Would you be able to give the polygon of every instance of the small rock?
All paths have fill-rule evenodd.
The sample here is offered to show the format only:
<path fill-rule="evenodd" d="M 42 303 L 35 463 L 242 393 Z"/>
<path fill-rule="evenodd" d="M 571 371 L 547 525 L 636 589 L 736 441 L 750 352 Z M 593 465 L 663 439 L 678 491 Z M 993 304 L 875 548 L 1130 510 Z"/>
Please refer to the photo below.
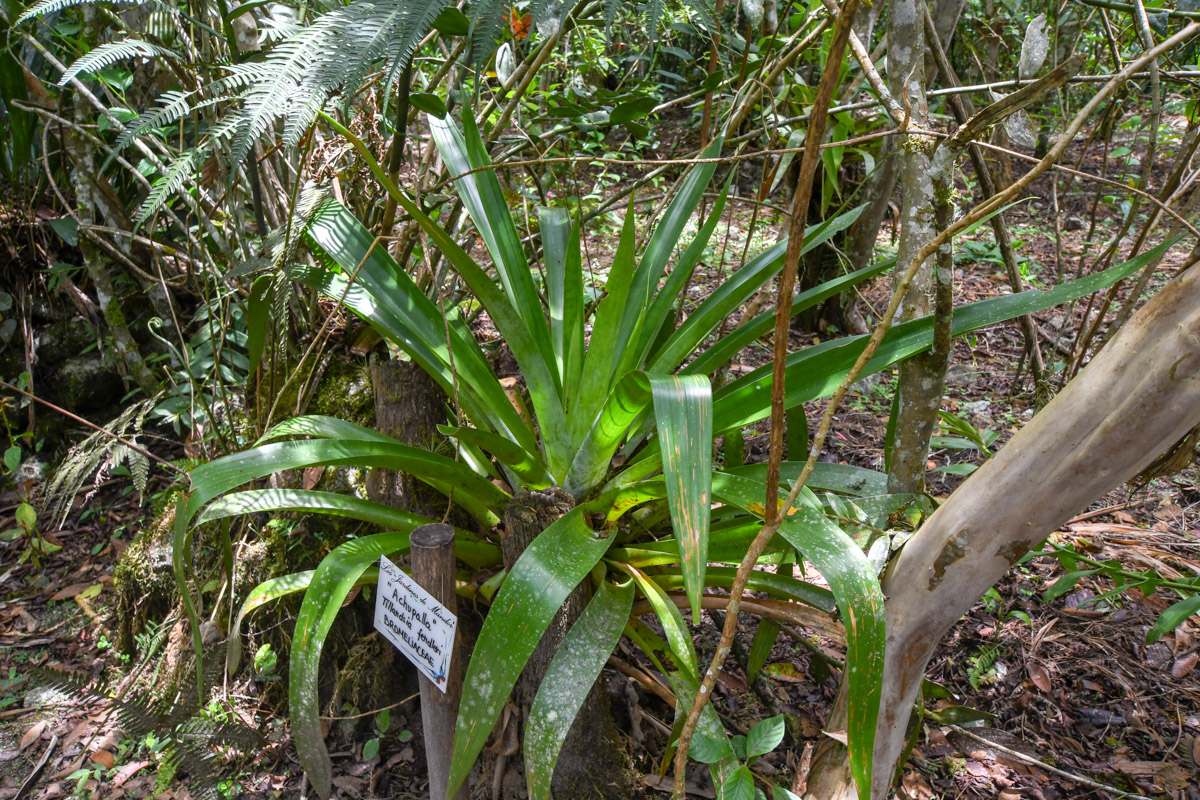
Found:
<path fill-rule="evenodd" d="M 44 364 L 56 364 L 74 356 L 96 342 L 96 334 L 89 322 L 79 317 L 56 322 L 39 331 L 35 339 L 35 350 L 38 361 Z"/>
<path fill-rule="evenodd" d="M 119 401 L 124 391 L 122 379 L 113 368 L 106 364 L 98 354 L 69 357 L 59 365 L 56 376 L 51 382 L 53 397 L 68 410 L 79 411 L 93 411 L 101 409 Z"/>
<path fill-rule="evenodd" d="M 962 404 L 961 408 L 967 415 L 974 415 L 985 414 L 991 406 L 991 402 L 986 400 L 980 400 Z"/>
<path fill-rule="evenodd" d="M 34 687 L 25 693 L 22 703 L 24 708 L 36 708 L 44 706 L 54 706 L 66 704 L 71 700 L 70 695 L 58 689 L 47 687 Z"/>
<path fill-rule="evenodd" d="M 852 389 L 861 391 L 871 387 L 879 385 L 882 381 L 883 376 L 882 372 L 874 372 L 860 379 L 853 384 Z"/>
<path fill-rule="evenodd" d="M 965 364 L 952 364 L 947 371 L 945 379 L 948 385 L 961 386 L 967 385 L 972 383 L 976 380 L 977 372 L 973 368 Z"/>

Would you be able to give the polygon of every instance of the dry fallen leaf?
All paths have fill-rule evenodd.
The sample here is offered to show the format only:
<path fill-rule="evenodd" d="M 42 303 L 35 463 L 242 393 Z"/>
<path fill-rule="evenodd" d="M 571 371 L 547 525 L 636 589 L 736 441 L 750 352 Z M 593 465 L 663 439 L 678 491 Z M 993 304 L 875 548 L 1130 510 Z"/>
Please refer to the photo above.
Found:
<path fill-rule="evenodd" d="M 112 783 L 114 787 L 120 787 L 138 772 L 150 766 L 151 762 L 147 761 L 135 761 L 123 766 L 112 779 Z"/>
<path fill-rule="evenodd" d="M 1051 683 L 1047 671 L 1039 665 L 1031 662 L 1027 666 L 1027 671 L 1032 682 L 1036 688 L 1043 692 L 1049 693 L 1051 689 Z"/>
<path fill-rule="evenodd" d="M 903 793 L 903 796 L 912 800 L 931 800 L 936 796 L 928 784 L 918 772 L 914 771 L 907 771 L 902 778 L 899 794 Z"/>
<path fill-rule="evenodd" d="M 1186 788 L 1193 776 L 1192 771 L 1177 763 L 1164 764 L 1155 774 L 1155 783 L 1168 793 L 1179 792 Z"/>
<path fill-rule="evenodd" d="M 1194 670 L 1200 660 L 1200 653 L 1194 652 L 1180 657 L 1175 660 L 1171 670 L 1172 676 L 1176 679 L 1182 679 Z"/>
<path fill-rule="evenodd" d="M 114 754 L 106 750 L 98 750 L 89 755 L 90 760 L 106 769 L 112 769 L 115 763 L 115 758 Z"/>
<path fill-rule="evenodd" d="M 804 673 L 796 668 L 793 664 L 786 662 L 775 662 L 764 666 L 762 671 L 776 679 L 788 682 L 801 682 L 806 679 Z"/>
<path fill-rule="evenodd" d="M 91 583 L 75 583 L 60 590 L 50 597 L 50 601 L 54 602 L 72 598 L 78 595 L 91 586 Z"/>
<path fill-rule="evenodd" d="M 47 727 L 47 721 L 43 720 L 36 723 L 26 731 L 21 740 L 19 746 L 19 750 L 25 750 L 42 736 Z"/>
<path fill-rule="evenodd" d="M 1003 789 L 998 796 L 998 800 L 1022 800 L 1022 796 L 1019 791 L 1012 789 Z"/>

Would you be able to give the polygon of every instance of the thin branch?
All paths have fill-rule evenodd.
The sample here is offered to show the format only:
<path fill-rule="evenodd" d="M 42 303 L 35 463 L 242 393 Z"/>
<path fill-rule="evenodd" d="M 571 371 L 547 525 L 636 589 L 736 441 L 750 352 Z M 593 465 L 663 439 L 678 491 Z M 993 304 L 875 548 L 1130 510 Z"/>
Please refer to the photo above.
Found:
<path fill-rule="evenodd" d="M 1152 800 L 1145 796 L 1124 791 L 1112 786 L 1091 780 L 1083 776 L 1065 771 L 1015 749 L 1012 749 L 970 731 L 957 725 L 951 724 L 948 727 L 955 732 L 993 749 L 1037 767 L 1041 769 L 1087 787 L 1115 795 L 1119 798 L 1130 798 L 1130 800 Z"/>
<path fill-rule="evenodd" d="M 13 391 L 50 409 L 113 439 L 144 456 L 181 475 L 185 476 L 186 472 L 168 461 L 156 455 L 136 444 L 99 425 L 91 422 L 67 410 L 36 396 L 5 381 L 0 380 L 0 387 Z"/>
<path fill-rule="evenodd" d="M 785 372 L 792 299 L 802 249 L 805 227 L 829 111 L 837 85 L 844 54 L 858 7 L 858 0 L 847 0 L 837 18 L 825 66 L 820 79 L 811 113 L 789 227 L 787 248 L 779 287 L 776 313 L 771 406 L 770 446 L 765 510 L 767 524 L 752 543 L 735 576 L 720 641 L 711 663 L 701 682 L 680 732 L 675 759 L 674 800 L 683 800 L 689 747 L 701 714 L 715 685 L 718 674 L 731 648 L 737 627 L 738 611 L 751 571 L 773 534 L 766 532 L 781 525 L 783 515 L 777 503 L 783 447 L 784 419 Z"/>

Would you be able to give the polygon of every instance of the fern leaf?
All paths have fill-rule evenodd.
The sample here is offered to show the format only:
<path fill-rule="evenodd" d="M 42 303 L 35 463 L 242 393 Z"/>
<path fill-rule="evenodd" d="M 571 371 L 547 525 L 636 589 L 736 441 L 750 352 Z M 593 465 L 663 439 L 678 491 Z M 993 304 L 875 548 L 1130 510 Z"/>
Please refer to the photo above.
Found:
<path fill-rule="evenodd" d="M 472 65 L 481 70 L 498 47 L 498 40 L 508 12 L 512 5 L 511 0 L 480 0 L 471 6 L 471 43 Z"/>
<path fill-rule="evenodd" d="M 15 26 L 35 17 L 53 13 L 67 8 L 94 3 L 97 0 L 39 0 L 16 18 Z"/>
<path fill-rule="evenodd" d="M 400 3 L 399 7 L 403 13 L 396 19 L 397 25 L 394 32 L 389 38 L 387 50 L 379 55 L 393 54 L 391 68 L 385 80 L 385 86 L 389 88 L 410 62 L 420 41 L 430 29 L 434 20 L 449 3 L 442 0 L 428 1 L 424 3 L 410 4 Z M 366 73 L 365 68 L 349 85 L 357 85 Z M 370 54 L 372 61 L 379 56 Z M 361 66 L 366 67 L 365 61 Z"/>
<path fill-rule="evenodd" d="M 175 91 L 165 91 L 156 101 L 159 107 L 143 113 L 127 125 L 117 139 L 115 149 L 119 152 L 135 138 L 155 129 L 175 122 L 194 111 L 190 100 L 196 92 Z"/>
<path fill-rule="evenodd" d="M 611 40 L 611 28 L 624 4 L 621 0 L 603 0 L 603 12 L 606 30 Z"/>
<path fill-rule="evenodd" d="M 139 493 L 139 502 L 144 496 L 148 486 L 149 470 L 150 466 L 149 459 L 140 453 L 131 450 L 126 459 L 132 475 L 135 486 Z"/>
<path fill-rule="evenodd" d="M 59 86 L 65 86 L 79 74 L 93 74 L 119 61 L 136 58 L 147 58 L 162 57 L 179 58 L 178 54 L 164 47 L 136 39 L 128 39 L 118 42 L 107 42 L 100 45 L 75 61 L 63 74 L 58 83 Z"/>
<path fill-rule="evenodd" d="M 707 0 L 684 0 L 684 5 L 691 10 L 692 21 L 698 24 L 709 31 L 715 31 L 719 29 L 715 18 L 715 10 L 712 4 Z"/>
<path fill-rule="evenodd" d="M 149 194 L 139 208 L 135 216 L 135 226 L 139 227 L 165 203 L 171 195 L 180 190 L 206 154 L 204 150 L 197 148 L 183 152 L 169 165 L 165 174 L 155 181 Z"/>
<path fill-rule="evenodd" d="M 645 22 L 647 34 L 653 47 L 657 42 L 659 25 L 662 19 L 664 11 L 664 0 L 648 0 L 640 6 L 645 18 Z"/>

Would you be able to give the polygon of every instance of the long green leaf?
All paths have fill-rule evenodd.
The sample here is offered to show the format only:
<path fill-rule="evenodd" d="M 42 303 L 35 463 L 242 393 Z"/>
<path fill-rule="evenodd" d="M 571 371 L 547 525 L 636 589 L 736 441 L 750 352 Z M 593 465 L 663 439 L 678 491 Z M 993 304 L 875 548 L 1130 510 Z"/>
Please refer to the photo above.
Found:
<path fill-rule="evenodd" d="M 820 502 L 810 491 L 804 490 L 797 503 L 784 517 L 778 533 L 797 548 L 825 579 L 834 595 L 846 630 L 847 642 L 846 674 L 850 695 L 856 699 L 849 709 L 847 730 L 851 769 L 858 786 L 868 791 L 871 784 L 872 754 L 881 693 L 885 642 L 885 620 L 884 597 L 873 568 L 861 549 L 831 520 L 819 510 Z M 761 504 L 763 483 L 725 474 L 719 482 L 714 475 L 714 495 L 760 516 L 765 510 Z"/>
<path fill-rule="evenodd" d="M 676 662 L 694 678 L 698 675 L 698 662 L 690 633 L 678 608 L 655 579 L 634 567 L 625 564 L 621 566 L 635 579 L 642 594 L 650 604 L 663 628 L 666 638 Z"/>
<path fill-rule="evenodd" d="M 467 672 L 457 723 L 447 793 L 451 797 L 463 782 L 487 740 L 525 664 L 568 595 L 603 557 L 612 541 L 589 529 L 584 507 L 576 507 L 539 534 L 517 560 L 493 602 L 477 641 Z"/>
<path fill-rule="evenodd" d="M 748 652 L 745 671 L 747 684 L 753 684 L 760 673 L 767 660 L 780 632 L 779 625 L 769 618 L 761 618 L 758 623 L 755 634 Z"/>
<path fill-rule="evenodd" d="M 551 661 L 533 704 L 525 730 L 525 764 L 531 800 L 549 800 L 554 766 L 571 725 L 616 645 L 628 621 L 633 601 L 633 582 L 628 580 L 618 586 L 603 580 L 585 610 L 572 627 L 565 641 Z"/>
<path fill-rule="evenodd" d="M 324 415 L 303 415 L 284 420 L 268 429 L 254 444 L 258 445 L 291 436 L 306 436 L 315 438 L 381 442 L 395 444 L 399 444 L 398 440 L 383 433 L 347 420 Z"/>
<path fill-rule="evenodd" d="M 648 369 L 652 372 L 672 371 L 685 361 L 722 322 L 782 269 L 787 243 L 784 239 L 752 259 L 734 273 L 704 300 L 656 354 Z M 853 223 L 863 211 L 861 206 L 822 223 L 803 239 L 802 253 L 807 253 Z"/>
<path fill-rule="evenodd" d="M 663 457 L 663 468 L 672 523 L 675 533 L 688 596 L 692 606 L 693 622 L 698 622 L 708 554 L 709 515 L 711 503 L 712 415 L 712 388 L 705 376 L 651 376 L 649 380 L 652 392 L 658 436 Z"/>
<path fill-rule="evenodd" d="M 437 521 L 380 503 L 332 492 L 284 488 L 241 491 L 227 494 L 207 505 L 197 519 L 196 525 L 230 517 L 270 511 L 302 511 L 350 518 L 397 530 L 410 529 Z"/>
<path fill-rule="evenodd" d="M 953 327 L 955 336 L 1064 303 L 1108 287 L 1161 256 L 1174 242 L 1167 242 L 1125 263 L 1045 291 L 1035 290 L 990 299 L 955 309 Z M 784 404 L 788 407 L 832 394 L 865 347 L 869 337 L 864 335 L 828 341 L 793 354 L 787 360 L 787 391 Z M 768 416 L 770 405 L 771 367 L 767 365 L 724 387 L 714 396 L 714 429 L 723 430 L 749 425 Z M 927 316 L 893 327 L 861 374 L 867 375 L 927 349 L 932 341 L 933 317 Z"/>
<path fill-rule="evenodd" d="M 543 489 L 555 485 L 538 453 L 528 451 L 508 439 L 486 431 L 463 427 L 439 426 L 439 431 L 448 437 L 473 445 L 486 452 L 491 453 L 503 465 L 519 478 L 523 487 L 527 489 Z"/>
<path fill-rule="evenodd" d="M 503 287 L 510 301 L 519 314 L 547 364 L 555 363 L 545 315 L 519 235 L 510 213 L 507 200 L 494 170 L 486 169 L 471 173 L 473 169 L 490 166 L 491 162 L 472 115 L 464 114 L 464 131 L 460 132 L 451 119 L 428 118 L 433 138 L 450 174 L 463 176 L 454 181 L 457 192 L 492 257 Z M 556 395 L 562 388 L 556 384 Z"/>
<path fill-rule="evenodd" d="M 626 309 L 634 268 L 635 242 L 635 216 L 632 202 L 628 207 L 606 286 L 606 295 L 597 306 L 591 338 L 584 360 L 582 379 L 570 419 L 572 440 L 577 443 L 583 440 L 614 384 L 614 370 L 619 354 L 618 335 Z"/>
<path fill-rule="evenodd" d="M 322 466 L 363 466 L 403 471 L 432 484 L 454 485 L 457 502 L 488 526 L 497 524 L 508 495 L 489 481 L 479 476 L 464 465 L 444 456 L 401 444 L 374 441 L 322 439 L 271 443 L 226 456 L 198 467 L 190 475 L 195 490 L 188 506 L 198 512 L 201 507 L 225 492 L 251 481 L 283 470 Z"/>
<path fill-rule="evenodd" d="M 531 396 L 552 474 L 557 476 L 565 472 L 573 451 L 562 404 L 558 401 L 553 372 L 553 360 L 545 359 L 518 311 L 491 278 L 442 227 L 437 224 L 410 198 L 394 184 L 363 141 L 331 117 L 323 114 L 322 118 L 351 144 L 386 191 L 426 233 L 434 245 L 440 249 L 485 309 L 520 366 Z"/>
<path fill-rule="evenodd" d="M 696 165 L 690 170 L 680 189 L 664 212 L 641 257 L 628 294 L 617 337 L 614 376 L 642 366 L 636 362 L 658 330 L 658 326 L 647 322 L 646 314 L 663 273 L 686 225 L 698 206 L 715 172 L 716 162 L 704 162 Z M 703 158 L 716 158 L 720 154 L 724 138 L 719 134 L 701 154 Z"/>
<path fill-rule="evenodd" d="M 553 347 L 562 381 L 564 401 L 569 410 L 573 387 L 578 385 L 584 350 L 584 302 L 580 231 L 579 226 L 571 223 L 566 209 L 542 207 L 538 211 L 544 249 L 544 264 L 546 275 L 548 307 Z"/>
<path fill-rule="evenodd" d="M 245 315 L 248 336 L 247 349 L 250 375 L 256 373 L 265 347 L 267 330 L 270 323 L 270 312 L 272 304 L 272 287 L 274 283 L 274 275 L 262 275 L 256 279 L 252 285 L 247 303 L 247 309 Z"/>
<path fill-rule="evenodd" d="M 830 613 L 836 608 L 836 602 L 832 593 L 826 589 L 791 577 L 785 574 L 761 570 L 754 570 L 747 585 L 747 590 L 763 592 L 777 599 L 798 601 Z M 683 576 L 680 570 L 656 568 L 647 571 L 661 588 L 667 591 L 683 588 Z M 708 578 L 710 585 L 725 588 L 731 587 L 737 570 L 733 567 L 709 567 Z M 614 548 L 612 556 L 617 558 L 617 552 Z"/>
<path fill-rule="evenodd" d="M 1163 612 L 1153 626 L 1147 633 L 1146 638 L 1147 644 L 1152 644 L 1165 634 L 1171 632 L 1191 616 L 1200 613 L 1200 594 L 1175 602 Z"/>
<path fill-rule="evenodd" d="M 320 797 L 330 798 L 332 777 L 330 757 L 321 731 L 318 696 L 318 668 L 325 639 L 346 597 L 367 567 L 377 563 L 381 556 L 403 551 L 409 547 L 409 533 L 377 534 L 348 542 L 334 549 L 319 565 L 306 592 L 296 623 L 290 661 L 289 690 L 289 712 L 292 732 L 300 761 L 310 782 Z"/>
<path fill-rule="evenodd" d="M 662 344 L 660 340 L 671 335 L 673 331 L 665 329 L 672 309 L 682 302 L 682 294 L 696 267 L 700 262 L 723 213 L 730 187 L 737 172 L 732 170 L 708 217 L 684 252 L 678 259 L 647 311 L 643 329 L 641 354 L 633 363 L 639 366 L 651 362 L 651 354 Z"/>
<path fill-rule="evenodd" d="M 262 582 L 251 591 L 239 609 L 229 633 L 226 661 L 227 669 L 231 676 L 238 671 L 242 653 L 242 645 L 240 633 L 244 618 L 251 612 L 272 601 L 307 589 L 316 570 L 308 570 L 278 577 Z"/>
<path fill-rule="evenodd" d="M 701 354 L 682 371 L 686 373 L 708 374 L 734 359 L 742 349 L 773 329 L 775 313 L 773 309 L 761 313 L 724 336 Z M 857 284 L 877 276 L 894 267 L 895 259 L 891 258 L 824 283 L 795 295 L 793 299 L 792 318 Z"/>
<path fill-rule="evenodd" d="M 815 491 L 829 491 L 864 497 L 887 494 L 887 475 L 878 471 L 851 465 L 817 462 L 806 486 Z M 723 470 L 729 474 L 765 482 L 768 465 L 761 463 L 734 467 Z M 781 463 L 781 479 L 787 482 L 795 481 L 804 468 L 804 462 L 786 461 Z"/>
<path fill-rule="evenodd" d="M 483 421 L 528 448 L 536 447 L 535 440 L 509 400 L 474 338 L 453 325 L 449 331 L 449 349 L 444 316 L 361 223 L 342 205 L 331 200 L 322 205 L 305 230 L 309 242 L 342 270 L 341 276 L 327 270 L 295 270 L 293 276 L 331 298 L 342 302 L 398 345 L 450 395 L 456 387 L 454 371 L 458 373 L 459 398 L 477 424 Z M 347 277 L 355 275 L 354 284 L 348 286 Z"/>
<path fill-rule="evenodd" d="M 494 170 L 486 169 L 469 174 L 470 170 L 488 166 L 491 162 L 472 116 L 467 113 L 464 117 L 464 132 L 460 133 L 450 119 L 428 118 L 435 143 L 451 174 L 465 175 L 455 181 L 456 190 L 490 253 L 509 301 L 523 323 L 522 342 L 528 341 L 532 346 L 526 349 L 509 342 L 514 357 L 522 369 L 539 422 L 552 473 L 566 468 L 569 450 L 562 387 L 549 326 L 501 186 Z"/>

